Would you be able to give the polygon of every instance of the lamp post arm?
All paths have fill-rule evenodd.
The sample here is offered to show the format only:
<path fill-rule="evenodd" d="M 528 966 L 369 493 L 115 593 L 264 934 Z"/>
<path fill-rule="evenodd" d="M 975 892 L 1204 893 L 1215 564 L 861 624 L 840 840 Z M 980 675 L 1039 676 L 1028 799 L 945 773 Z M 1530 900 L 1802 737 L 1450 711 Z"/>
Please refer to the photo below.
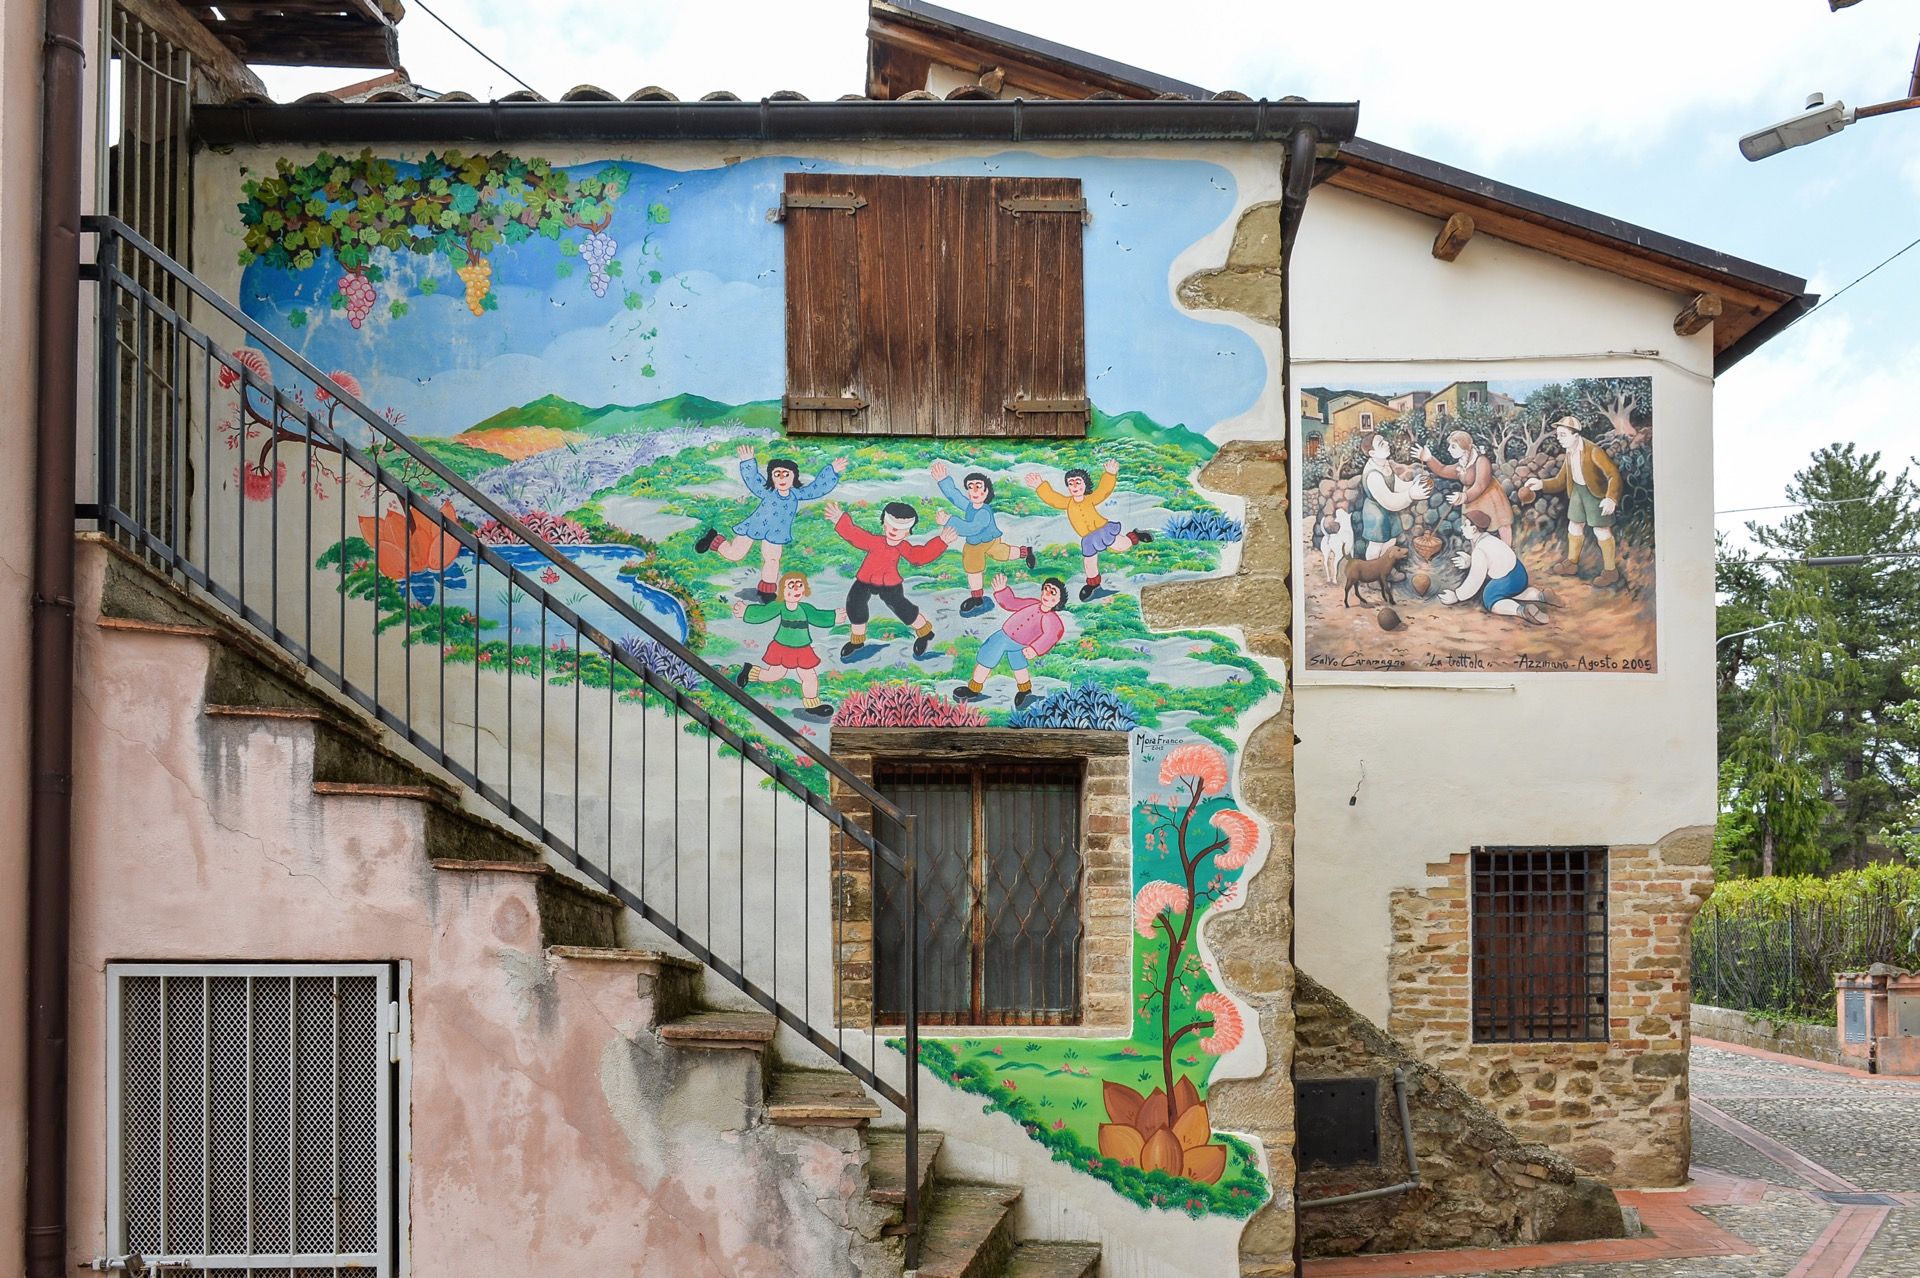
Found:
<path fill-rule="evenodd" d="M 1856 120 L 1913 109 L 1920 108 L 1920 96 L 1909 97 L 1855 108 L 1853 113 Z"/>

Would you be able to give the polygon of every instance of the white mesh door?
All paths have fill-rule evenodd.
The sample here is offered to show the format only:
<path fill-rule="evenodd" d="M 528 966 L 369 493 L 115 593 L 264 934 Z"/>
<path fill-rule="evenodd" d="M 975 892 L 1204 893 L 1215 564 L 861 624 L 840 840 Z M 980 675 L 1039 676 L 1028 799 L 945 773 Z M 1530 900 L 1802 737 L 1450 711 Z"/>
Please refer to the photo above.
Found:
<path fill-rule="evenodd" d="M 393 1088 L 389 1046 L 391 975 L 386 965 L 218 965 L 116 964 L 109 967 L 109 1244 L 114 1256 L 132 1255 L 204 1278 L 275 1274 L 307 1278 L 351 1272 L 385 1278 L 394 1272 Z"/>

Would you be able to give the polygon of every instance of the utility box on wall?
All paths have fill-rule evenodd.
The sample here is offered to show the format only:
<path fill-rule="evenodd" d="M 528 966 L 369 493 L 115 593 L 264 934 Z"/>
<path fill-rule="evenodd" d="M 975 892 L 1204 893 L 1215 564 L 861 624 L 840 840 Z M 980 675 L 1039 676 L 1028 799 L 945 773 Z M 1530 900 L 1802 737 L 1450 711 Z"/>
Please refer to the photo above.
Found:
<path fill-rule="evenodd" d="M 1896 973 L 1885 976 L 1886 1026 L 1875 1045 L 1875 1072 L 1896 1075 L 1920 1075 L 1920 973 Z"/>
<path fill-rule="evenodd" d="M 1909 973 L 1885 964 L 1876 964 L 1864 972 L 1840 973 L 1835 975 L 1836 1037 L 1842 1056 L 1855 1066 L 1883 1074 L 1920 1075 L 1920 973 Z"/>

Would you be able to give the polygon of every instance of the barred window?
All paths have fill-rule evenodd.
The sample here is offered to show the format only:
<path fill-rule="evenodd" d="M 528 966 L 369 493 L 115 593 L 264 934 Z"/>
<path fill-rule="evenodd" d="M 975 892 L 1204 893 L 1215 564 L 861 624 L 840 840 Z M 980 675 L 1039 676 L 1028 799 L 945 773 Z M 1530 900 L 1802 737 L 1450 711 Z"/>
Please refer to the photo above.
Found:
<path fill-rule="evenodd" d="M 933 1024 L 1077 1024 L 1081 1021 L 1082 869 L 1080 818 L 1084 765 L 1078 762 L 983 762 L 929 765 L 883 764 L 875 768 L 875 786 L 883 796 L 916 818 L 918 840 L 920 1020 Z M 875 987 L 878 1013 L 883 1020 L 897 1020 L 904 1012 L 904 892 L 896 874 L 883 872 L 878 884 L 875 926 Z"/>
<path fill-rule="evenodd" d="M 209 1278 L 260 1272 L 336 1273 L 347 1268 L 381 1278 L 395 1273 L 395 1089 L 389 1033 L 396 1015 L 387 964 L 125 964 L 108 968 L 108 1244 L 115 1256 L 138 1255 L 145 1264 Z"/>
<path fill-rule="evenodd" d="M 1475 848 L 1472 855 L 1472 983 L 1473 1039 L 1478 1042 L 1603 1041 L 1608 1037 L 1607 858 L 1604 847 L 1501 848 Z"/>

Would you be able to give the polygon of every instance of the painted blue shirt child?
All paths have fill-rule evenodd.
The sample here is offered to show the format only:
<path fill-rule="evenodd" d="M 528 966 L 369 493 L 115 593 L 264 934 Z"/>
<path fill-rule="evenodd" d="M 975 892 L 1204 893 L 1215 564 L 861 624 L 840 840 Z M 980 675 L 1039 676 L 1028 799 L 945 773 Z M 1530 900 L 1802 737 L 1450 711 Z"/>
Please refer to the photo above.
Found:
<path fill-rule="evenodd" d="M 994 487 L 991 478 L 982 472 L 969 472 L 960 485 L 954 482 L 945 461 L 935 461 L 929 469 L 940 491 L 958 513 L 948 519 L 946 527 L 963 538 L 962 565 L 967 577 L 970 594 L 959 610 L 962 616 L 969 616 L 994 606 L 984 595 L 984 571 L 989 560 L 1004 561 L 1023 558 L 1029 570 L 1035 566 L 1033 547 L 1011 545 L 1004 540 L 993 505 Z"/>
<path fill-rule="evenodd" d="M 810 481 L 801 485 L 797 462 L 780 456 L 770 460 L 762 478 L 752 445 L 741 445 L 737 451 L 741 478 L 748 491 L 758 500 L 754 511 L 725 537 L 709 526 L 695 542 L 696 553 L 713 552 L 732 562 L 741 562 L 757 542 L 761 548 L 761 570 L 757 590 L 763 601 L 775 598 L 783 547 L 791 542 L 800 502 L 827 496 L 836 487 L 848 463 L 844 457 L 837 458 Z"/>

